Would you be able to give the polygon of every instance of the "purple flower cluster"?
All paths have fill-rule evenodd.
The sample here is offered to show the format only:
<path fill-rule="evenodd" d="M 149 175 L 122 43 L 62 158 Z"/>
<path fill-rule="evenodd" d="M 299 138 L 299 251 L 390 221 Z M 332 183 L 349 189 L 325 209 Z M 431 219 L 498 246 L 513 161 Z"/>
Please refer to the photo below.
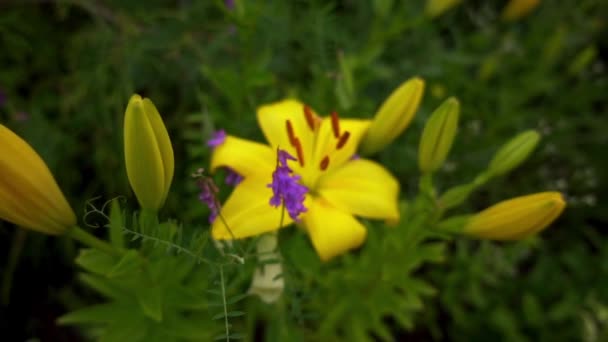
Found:
<path fill-rule="evenodd" d="M 272 182 L 266 186 L 272 188 L 273 194 L 269 202 L 271 206 L 277 207 L 283 204 L 289 215 L 294 221 L 299 222 L 298 216 L 302 213 L 308 211 L 304 205 L 305 196 L 308 191 L 306 187 L 299 183 L 301 176 L 292 174 L 294 173 L 287 165 L 287 160 L 297 160 L 284 150 L 278 150 L 278 164 L 272 175 Z"/>
<path fill-rule="evenodd" d="M 199 195 L 199 199 L 202 203 L 206 204 L 210 211 L 209 222 L 212 223 L 219 214 L 219 203 L 216 196 L 219 190 L 218 189 L 211 178 L 207 177 L 203 174 L 205 169 L 200 168 L 193 175 L 194 178 L 197 178 L 197 185 L 201 191 Z"/>
<path fill-rule="evenodd" d="M 224 130 L 219 130 L 215 132 L 214 132 L 212 136 L 212 138 L 207 141 L 207 146 L 214 148 L 224 143 L 224 142 L 226 138 L 226 134 Z"/>

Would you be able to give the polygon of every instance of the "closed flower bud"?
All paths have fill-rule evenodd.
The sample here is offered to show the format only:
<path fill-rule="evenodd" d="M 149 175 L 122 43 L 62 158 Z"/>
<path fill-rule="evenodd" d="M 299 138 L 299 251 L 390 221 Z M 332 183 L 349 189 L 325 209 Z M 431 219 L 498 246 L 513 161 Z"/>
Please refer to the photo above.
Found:
<path fill-rule="evenodd" d="M 407 128 L 417 111 L 424 92 L 424 82 L 421 78 L 415 77 L 403 83 L 395 90 L 391 94 L 382 104 L 376 113 L 370 126 L 360 145 L 361 153 L 365 155 L 369 155 L 379 151 L 389 144 L 400 134 Z"/>
<path fill-rule="evenodd" d="M 488 172 L 493 176 L 499 176 L 507 173 L 521 164 L 531 153 L 537 145 L 540 139 L 540 135 L 535 130 L 531 130 L 522 133 L 516 136 L 502 146 L 500 150 L 495 155 L 488 167 Z"/>
<path fill-rule="evenodd" d="M 475 184 L 464 184 L 452 188 L 447 191 L 438 199 L 442 209 L 448 209 L 459 205 L 463 203 L 468 197 L 473 190 L 475 190 Z"/>
<path fill-rule="evenodd" d="M 76 222 L 75 214 L 62 193 L 47 166 L 37 153 L 22 139 L 4 126 L 0 125 L 0 193 L 0 218 L 25 228 L 53 235 L 63 234 L 69 228 L 75 226 Z"/>
<path fill-rule="evenodd" d="M 419 149 L 419 168 L 424 173 L 430 173 L 436 171 L 444 162 L 451 148 L 457 130 L 460 107 L 458 100 L 452 97 L 442 103 L 433 113 L 427 122 L 423 131 Z"/>
<path fill-rule="evenodd" d="M 256 248 L 260 265 L 256 268 L 250 288 L 249 293 L 258 295 L 263 302 L 268 303 L 276 302 L 282 294 L 284 289 L 284 280 L 281 276 L 282 272 L 282 266 L 279 254 L 277 250 L 277 233 L 268 233 L 259 238 Z"/>
<path fill-rule="evenodd" d="M 498 240 L 516 240 L 525 238 L 533 235 L 541 231 L 554 221 L 561 213 L 566 205 L 565 201 L 561 193 L 557 192 L 544 192 L 518 197 L 501 202 L 472 216 L 465 225 L 463 232 L 468 235 L 480 238 Z"/>
<path fill-rule="evenodd" d="M 427 0 L 425 12 L 427 15 L 433 18 L 439 16 L 448 10 L 456 6 L 462 2 L 462 0 Z"/>
<path fill-rule="evenodd" d="M 142 208 L 154 211 L 158 210 L 164 203 L 168 193 L 174 172 L 174 157 L 170 139 L 161 117 L 153 103 L 147 98 L 142 98 L 138 95 L 133 95 L 129 102 L 125 113 L 124 126 L 124 144 L 127 175 L 131 186 Z"/>
<path fill-rule="evenodd" d="M 505 7 L 502 12 L 502 19 L 506 21 L 512 21 L 517 20 L 527 15 L 533 11 L 539 4 L 541 0 L 511 0 Z"/>

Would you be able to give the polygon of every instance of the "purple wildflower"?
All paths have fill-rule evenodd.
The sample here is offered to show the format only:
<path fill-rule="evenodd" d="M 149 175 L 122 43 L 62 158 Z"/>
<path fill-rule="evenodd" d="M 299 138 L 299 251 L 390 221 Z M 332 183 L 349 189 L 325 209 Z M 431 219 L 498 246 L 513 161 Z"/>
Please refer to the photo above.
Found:
<path fill-rule="evenodd" d="M 201 167 L 192 177 L 198 178 L 197 185 L 201 191 L 199 195 L 199 200 L 206 205 L 210 209 L 209 222 L 212 223 L 219 214 L 219 204 L 217 200 L 216 196 L 219 190 L 214 183 L 212 179 L 203 175 L 204 170 Z"/>
<path fill-rule="evenodd" d="M 237 172 L 230 168 L 226 168 L 226 172 L 225 182 L 227 185 L 234 186 L 238 185 L 244 178 L 244 177 L 237 173 Z"/>
<path fill-rule="evenodd" d="M 226 0 L 224 1 L 226 8 L 228 8 L 229 10 L 233 10 L 235 7 L 235 0 Z"/>
<path fill-rule="evenodd" d="M 306 187 L 299 183 L 301 176 L 293 174 L 291 169 L 287 165 L 287 160 L 297 160 L 284 150 L 278 150 L 278 164 L 272 175 L 273 181 L 266 186 L 273 189 L 273 195 L 268 203 L 275 208 L 283 204 L 289 215 L 294 221 L 299 222 L 299 215 L 307 210 L 303 203 L 305 199 L 305 196 L 308 191 Z"/>
<path fill-rule="evenodd" d="M 207 141 L 207 146 L 214 148 L 224 143 L 226 138 L 226 134 L 224 130 L 219 130 L 215 132 L 214 132 L 212 136 L 212 138 Z"/>
<path fill-rule="evenodd" d="M 361 157 L 357 154 L 356 153 L 352 155 L 350 159 L 351 160 L 359 160 Z"/>

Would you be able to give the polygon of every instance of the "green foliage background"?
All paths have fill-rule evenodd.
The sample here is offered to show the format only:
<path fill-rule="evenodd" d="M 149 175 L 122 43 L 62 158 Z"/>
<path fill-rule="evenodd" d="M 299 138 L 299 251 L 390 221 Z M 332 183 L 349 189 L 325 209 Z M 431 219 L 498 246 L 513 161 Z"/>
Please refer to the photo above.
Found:
<path fill-rule="evenodd" d="M 416 150 L 424 120 L 447 96 L 458 96 L 462 105 L 461 127 L 449 162 L 442 172 L 440 187 L 445 188 L 471 180 L 503 142 L 517 132 L 534 127 L 544 135 L 539 148 L 523 166 L 505 178 L 495 180 L 473 196 L 469 209 L 480 209 L 507 197 L 549 189 L 565 192 L 570 205 L 561 219 L 533 243 L 502 244 L 461 240 L 449 245 L 446 260 L 417 271 L 433 285 L 438 295 L 427 298 L 410 331 L 395 330 L 390 333 L 414 339 L 485 340 L 601 340 L 608 337 L 608 209 L 602 195 L 607 192 L 605 148 L 608 144 L 606 53 L 608 6 L 604 0 L 543 1 L 531 15 L 509 24 L 498 19 L 504 2 L 467 1 L 436 19 L 424 17 L 424 2 L 362 1 L 237 1 L 233 9 L 221 1 L 96 1 L 70 0 L 62 1 L 0 2 L 0 90 L 7 96 L 0 108 L 0 121 L 26 138 L 45 159 L 78 213 L 84 210 L 83 202 L 100 195 L 104 200 L 130 192 L 123 167 L 122 120 L 128 98 L 134 91 L 152 99 L 164 117 L 176 151 L 176 176 L 164 213 L 189 222 L 206 222 L 207 211 L 197 200 L 197 190 L 189 175 L 199 167 L 207 167 L 210 152 L 203 144 L 213 130 L 222 128 L 236 135 L 262 140 L 253 115 L 257 105 L 295 95 L 323 113 L 335 109 L 346 117 L 371 117 L 383 99 L 404 80 L 415 75 L 425 78 L 427 87 L 420 111 L 407 132 L 377 157 L 396 175 L 406 193 L 414 192 L 417 182 Z M 72 242 L 19 231 L 0 222 L 0 265 L 3 275 L 0 327 L 14 339 L 76 340 L 77 331 L 55 325 L 55 319 L 69 309 L 100 300 L 76 281 L 77 268 L 72 261 L 78 252 Z M 136 206 L 131 194 L 126 203 Z"/>

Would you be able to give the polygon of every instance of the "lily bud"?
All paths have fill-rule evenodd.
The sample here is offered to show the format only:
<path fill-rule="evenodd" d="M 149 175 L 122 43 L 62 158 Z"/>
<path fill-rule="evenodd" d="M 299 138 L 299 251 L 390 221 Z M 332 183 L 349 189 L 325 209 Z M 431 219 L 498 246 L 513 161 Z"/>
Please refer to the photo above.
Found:
<path fill-rule="evenodd" d="M 561 193 L 557 192 L 544 192 L 518 197 L 501 202 L 472 216 L 465 226 L 463 232 L 468 235 L 480 238 L 498 240 L 516 240 L 525 238 L 533 235 L 539 232 L 545 228 L 559 216 L 565 207 L 566 203 Z"/>
<path fill-rule="evenodd" d="M 255 271 L 249 293 L 258 295 L 263 302 L 268 303 L 276 302 L 282 294 L 284 289 L 284 279 L 280 276 L 282 273 L 282 265 L 280 259 L 280 255 L 277 250 L 277 233 L 269 233 L 261 236 L 258 241 L 256 247 L 258 259 L 261 263 L 268 262 L 258 266 Z"/>
<path fill-rule="evenodd" d="M 430 173 L 436 171 L 444 162 L 450 150 L 456 134 L 460 109 L 459 101 L 455 97 L 450 97 L 439 106 L 433 113 L 427 122 L 423 131 L 419 149 L 419 168 L 424 173 Z"/>
<path fill-rule="evenodd" d="M 439 16 L 450 9 L 460 4 L 463 0 L 427 0 L 425 12 L 429 17 L 433 18 Z"/>
<path fill-rule="evenodd" d="M 501 16 L 503 20 L 508 21 L 514 21 L 523 17 L 532 12 L 539 4 L 541 0 L 511 0 L 505 7 L 502 12 Z"/>
<path fill-rule="evenodd" d="M 531 129 L 516 136 L 502 146 L 500 150 L 495 155 L 488 167 L 488 172 L 493 176 L 499 176 L 507 173 L 518 166 L 524 161 L 525 161 L 537 145 L 540 139 L 539 133 Z"/>
<path fill-rule="evenodd" d="M 381 150 L 390 143 L 407 128 L 417 111 L 424 92 L 424 80 L 418 77 L 414 77 L 401 84 L 382 104 L 376 113 L 370 126 L 360 145 L 361 153 L 365 155 L 370 155 Z"/>
<path fill-rule="evenodd" d="M 124 123 L 124 144 L 127 175 L 131 186 L 142 208 L 154 211 L 158 210 L 164 203 L 170 187 L 174 171 L 174 159 L 172 145 L 165 126 L 159 113 L 153 103 L 147 98 L 142 98 L 136 94 L 131 97 L 126 109 Z"/>
<path fill-rule="evenodd" d="M 25 228 L 48 234 L 55 235 L 63 234 L 67 229 L 76 225 L 76 216 L 58 186 L 54 178 L 45 163 L 29 144 L 3 125 L 0 125 L 0 191 L 0 218 Z"/>

